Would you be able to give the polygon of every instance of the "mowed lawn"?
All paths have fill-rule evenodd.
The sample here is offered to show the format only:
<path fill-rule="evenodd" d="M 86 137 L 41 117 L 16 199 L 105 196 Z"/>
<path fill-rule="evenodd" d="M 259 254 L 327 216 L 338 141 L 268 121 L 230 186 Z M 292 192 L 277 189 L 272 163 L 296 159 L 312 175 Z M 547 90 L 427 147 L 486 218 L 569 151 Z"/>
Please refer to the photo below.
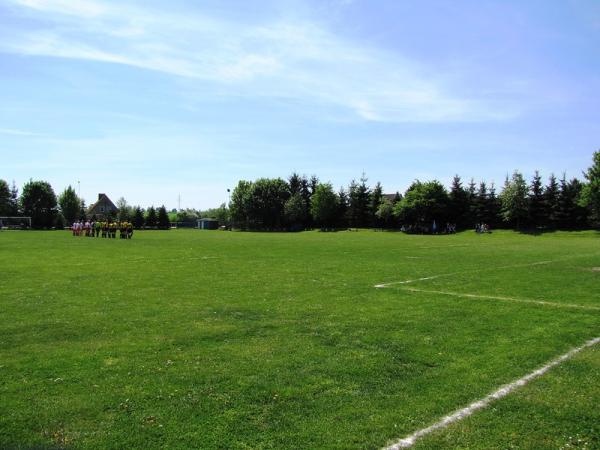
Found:
<path fill-rule="evenodd" d="M 414 236 L 374 231 L 327 233 L 249 233 L 171 230 L 135 233 L 132 241 L 72 237 L 68 232 L 0 232 L 0 447 L 296 449 L 303 448 L 382 448 L 428 425 L 540 367 L 560 355 L 600 334 L 600 235 L 593 232 L 528 235 L 500 231 L 489 235 Z M 417 441 L 417 448 L 600 448 L 600 348 L 596 345 L 469 418 Z M 429 278 L 404 284 L 396 282 Z"/>

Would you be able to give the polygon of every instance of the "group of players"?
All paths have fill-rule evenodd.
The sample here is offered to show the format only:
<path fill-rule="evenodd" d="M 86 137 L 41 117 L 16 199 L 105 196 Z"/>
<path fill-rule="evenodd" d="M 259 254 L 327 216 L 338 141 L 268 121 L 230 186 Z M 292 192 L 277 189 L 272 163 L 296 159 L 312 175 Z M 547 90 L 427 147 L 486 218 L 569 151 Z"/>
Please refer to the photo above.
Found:
<path fill-rule="evenodd" d="M 71 229 L 74 236 L 98 237 L 107 238 L 117 238 L 117 231 L 119 231 L 119 237 L 122 239 L 131 239 L 133 235 L 133 225 L 129 222 L 89 221 L 77 221 L 73 223 Z"/>

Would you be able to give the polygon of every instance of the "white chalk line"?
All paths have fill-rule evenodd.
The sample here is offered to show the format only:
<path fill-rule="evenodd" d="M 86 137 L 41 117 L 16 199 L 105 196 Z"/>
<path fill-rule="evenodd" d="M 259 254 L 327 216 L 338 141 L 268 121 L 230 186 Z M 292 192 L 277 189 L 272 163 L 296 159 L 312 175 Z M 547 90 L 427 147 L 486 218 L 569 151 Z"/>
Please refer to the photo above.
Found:
<path fill-rule="evenodd" d="M 511 393 L 516 389 L 543 375 L 552 368 L 559 365 L 585 349 L 594 346 L 600 342 L 600 337 L 596 337 L 588 341 L 580 347 L 575 348 L 553 360 L 542 367 L 515 381 L 501 387 L 499 389 L 483 398 L 472 403 L 466 407 L 458 410 L 444 417 L 439 421 L 430 426 L 417 431 L 387 447 L 386 450 L 398 450 L 402 448 L 408 448 L 414 445 L 417 440 L 437 430 L 442 429 L 471 415 L 475 412 L 488 406 L 492 401 L 500 399 Z"/>
<path fill-rule="evenodd" d="M 192 257 L 170 258 L 155 258 L 151 257 L 139 258 L 118 258 L 111 262 L 111 264 L 118 263 L 118 262 L 129 263 L 150 262 L 154 263 L 163 262 L 183 262 L 199 260 L 218 259 L 221 257 L 215 256 L 203 256 L 199 257 Z M 67 264 L 70 266 L 74 266 L 76 267 L 83 266 L 89 266 L 95 264 L 95 262 L 86 262 L 84 263 Z"/>
<path fill-rule="evenodd" d="M 567 260 L 586 257 L 598 256 L 600 253 L 596 253 L 577 255 L 572 255 L 556 259 L 536 262 L 502 266 L 468 270 L 464 271 L 448 273 L 413 279 L 378 284 L 373 287 L 378 288 L 383 288 L 399 284 L 407 284 L 439 278 L 469 273 L 476 273 L 480 272 L 522 267 L 531 267 L 533 266 L 550 264 Z"/>
<path fill-rule="evenodd" d="M 463 274 L 467 273 L 480 272 L 494 270 L 498 270 L 510 268 L 527 267 L 550 264 L 560 260 L 549 260 L 547 261 L 542 261 L 530 263 L 510 265 L 495 267 L 464 271 L 441 274 L 425 277 L 414 279 L 384 283 L 378 284 L 373 287 L 378 288 L 384 288 L 395 285 L 402 284 L 408 284 L 423 281 Z"/>
<path fill-rule="evenodd" d="M 600 307 L 568 303 L 550 302 L 552 301 L 530 299 L 504 296 L 496 296 L 481 294 L 461 293 L 457 292 L 434 290 L 427 290 L 408 287 L 400 287 L 399 289 L 411 292 L 435 294 L 457 297 L 466 298 L 485 299 L 505 301 L 534 304 L 563 308 L 568 308 L 592 310 L 596 310 L 600 311 Z"/>
<path fill-rule="evenodd" d="M 456 245 L 437 246 L 427 246 L 417 247 L 420 249 L 442 249 L 449 248 L 464 247 L 468 247 L 472 245 L 468 244 L 454 244 Z"/>
<path fill-rule="evenodd" d="M 182 262 L 198 260 L 218 259 L 218 256 L 199 256 L 197 257 L 189 257 L 171 258 L 165 259 L 161 258 L 159 259 L 155 259 L 150 257 L 146 258 L 128 259 L 126 260 L 129 261 L 138 262 L 142 261 L 147 262 Z"/>

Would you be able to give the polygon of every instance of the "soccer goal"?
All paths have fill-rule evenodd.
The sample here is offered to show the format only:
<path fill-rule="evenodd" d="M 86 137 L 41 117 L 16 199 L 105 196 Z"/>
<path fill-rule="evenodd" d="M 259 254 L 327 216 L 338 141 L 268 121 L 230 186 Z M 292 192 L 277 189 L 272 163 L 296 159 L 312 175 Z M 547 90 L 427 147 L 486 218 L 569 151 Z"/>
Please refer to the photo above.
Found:
<path fill-rule="evenodd" d="M 27 229 L 31 228 L 31 217 L 27 216 L 11 217 L 4 216 L 0 216 L 0 230 L 5 229 Z"/>

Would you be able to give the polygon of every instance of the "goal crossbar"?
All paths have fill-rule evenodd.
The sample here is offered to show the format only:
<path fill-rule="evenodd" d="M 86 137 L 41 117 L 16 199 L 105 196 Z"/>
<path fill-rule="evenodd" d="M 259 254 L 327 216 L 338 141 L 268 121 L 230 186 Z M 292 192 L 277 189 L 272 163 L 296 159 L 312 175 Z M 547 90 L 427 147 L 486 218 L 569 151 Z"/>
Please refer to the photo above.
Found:
<path fill-rule="evenodd" d="M 7 228 L 20 228 L 26 223 L 28 228 L 31 228 L 31 216 L 0 216 L 0 229 Z"/>

